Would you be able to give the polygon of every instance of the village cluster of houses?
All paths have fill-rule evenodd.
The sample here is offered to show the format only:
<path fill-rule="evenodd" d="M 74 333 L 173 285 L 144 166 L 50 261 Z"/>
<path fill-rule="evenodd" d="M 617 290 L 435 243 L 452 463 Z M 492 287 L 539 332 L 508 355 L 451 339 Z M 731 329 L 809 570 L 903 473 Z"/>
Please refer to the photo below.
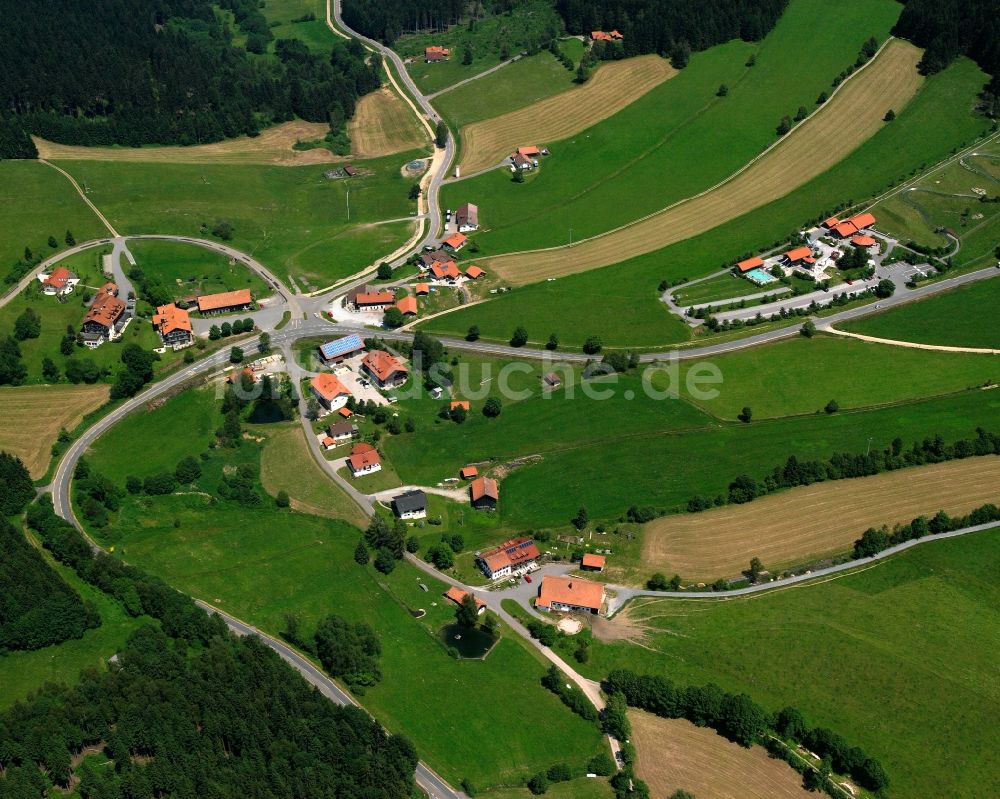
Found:
<path fill-rule="evenodd" d="M 737 262 L 733 271 L 758 284 L 771 282 L 768 273 L 760 271 L 775 266 L 811 270 L 817 263 L 818 258 L 823 254 L 822 247 L 818 244 L 812 246 L 806 245 L 795 247 L 777 256 L 767 259 L 756 256 Z M 875 225 L 876 219 L 872 214 L 866 212 L 842 221 L 835 216 L 823 221 L 820 227 L 828 236 L 845 244 L 849 239 L 850 245 L 871 250 L 878 247 L 878 241 L 867 232 Z M 839 258 L 839 251 L 832 253 L 832 259 Z M 822 268 L 825 262 L 818 265 Z"/>
<path fill-rule="evenodd" d="M 193 333 L 189 311 L 171 303 L 166 305 L 158 306 L 152 322 L 160 336 L 164 346 L 180 349 L 193 344 Z M 232 291 L 200 296 L 195 299 L 199 313 L 205 316 L 234 313 L 252 308 L 253 300 L 249 288 Z"/>

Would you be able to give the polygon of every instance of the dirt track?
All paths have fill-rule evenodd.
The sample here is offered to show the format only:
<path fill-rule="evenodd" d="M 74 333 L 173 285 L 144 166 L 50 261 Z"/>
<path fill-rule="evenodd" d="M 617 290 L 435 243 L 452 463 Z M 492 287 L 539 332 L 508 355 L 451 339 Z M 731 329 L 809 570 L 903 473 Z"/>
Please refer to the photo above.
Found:
<path fill-rule="evenodd" d="M 866 528 L 908 522 L 920 515 L 932 515 L 942 509 L 952 515 L 964 514 L 987 502 L 1000 503 L 1000 457 L 985 456 L 885 473 L 871 477 L 820 483 L 761 498 L 745 505 L 729 506 L 696 514 L 675 515 L 655 520 L 645 527 L 642 554 L 645 569 L 706 581 L 738 575 L 755 555 L 772 568 L 848 551 Z"/>
<path fill-rule="evenodd" d="M 460 131 L 463 148 L 460 166 L 464 175 L 496 165 L 517 146 L 535 144 L 541 146 L 573 135 L 609 117 L 677 73 L 665 59 L 653 54 L 605 64 L 583 85 L 504 115 L 465 126 Z"/>
<path fill-rule="evenodd" d="M 384 86 L 377 91 L 362 97 L 358 102 L 354 116 L 347 126 L 352 145 L 352 154 L 360 158 L 379 157 L 425 146 L 429 143 L 410 110 L 390 87 Z"/>
<path fill-rule="evenodd" d="M 892 108 L 898 113 L 915 95 L 924 81 L 915 68 L 922 51 L 906 42 L 893 39 L 866 68 L 844 83 L 825 105 L 769 151 L 722 184 L 622 228 L 571 246 L 486 258 L 482 264 L 513 284 L 520 285 L 601 267 L 653 251 L 711 229 L 790 193 L 843 159 L 881 128 L 885 112 Z"/>
<path fill-rule="evenodd" d="M 60 429 L 72 430 L 82 421 L 83 416 L 99 407 L 107 401 L 110 388 L 107 384 L 91 385 L 59 385 L 6 387 L 0 390 L 0 448 L 20 457 L 28 468 L 32 478 L 37 479 L 45 473 L 51 456 L 51 447 L 56 441 Z"/>
<path fill-rule="evenodd" d="M 665 797 L 682 788 L 700 799 L 803 799 L 811 795 L 801 787 L 801 779 L 793 769 L 782 761 L 769 758 L 763 747 L 757 746 L 747 749 L 729 741 L 708 728 L 701 728 L 683 719 L 667 719 L 639 711 L 629 711 L 633 731 L 632 742 L 636 747 L 638 755 L 636 769 L 638 776 L 648 784 L 652 796 Z"/>

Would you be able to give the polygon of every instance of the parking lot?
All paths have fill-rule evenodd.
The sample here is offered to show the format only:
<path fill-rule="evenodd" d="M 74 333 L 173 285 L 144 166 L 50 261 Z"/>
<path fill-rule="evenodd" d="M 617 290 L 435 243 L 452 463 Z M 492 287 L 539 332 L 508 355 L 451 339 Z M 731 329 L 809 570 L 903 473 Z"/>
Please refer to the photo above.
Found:
<path fill-rule="evenodd" d="M 388 404 L 387 400 L 371 382 L 369 377 L 361 370 L 361 364 L 364 359 L 364 355 L 360 354 L 344 361 L 333 368 L 333 372 L 353 395 L 358 402 L 366 402 L 370 399 L 378 405 L 384 405 Z"/>

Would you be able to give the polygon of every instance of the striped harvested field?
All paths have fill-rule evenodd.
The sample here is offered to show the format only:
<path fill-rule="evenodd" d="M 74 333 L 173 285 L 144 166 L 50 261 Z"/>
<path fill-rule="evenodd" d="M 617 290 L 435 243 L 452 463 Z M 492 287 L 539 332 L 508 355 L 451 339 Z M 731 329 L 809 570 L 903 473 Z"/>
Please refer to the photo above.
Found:
<path fill-rule="evenodd" d="M 89 160 L 191 164 L 269 164 L 291 166 L 344 161 L 344 157 L 337 156 L 325 148 L 299 151 L 291 149 L 295 142 L 322 139 L 329 130 L 328 124 L 296 120 L 268 128 L 253 138 L 245 137 L 207 144 L 190 146 L 110 147 L 91 147 L 63 145 L 33 137 L 41 158 L 52 160 Z"/>
<path fill-rule="evenodd" d="M 891 108 L 898 114 L 916 94 L 924 81 L 916 69 L 922 51 L 907 42 L 891 39 L 870 63 L 841 85 L 828 102 L 773 147 L 719 185 L 628 225 L 569 246 L 484 258 L 482 264 L 512 284 L 521 285 L 618 263 L 702 233 L 778 199 L 811 180 L 846 157 L 882 127 L 884 114 Z"/>
<path fill-rule="evenodd" d="M 84 416 L 107 402 L 110 388 L 107 384 L 90 385 L 59 385 L 8 387 L 0 389 L 0 448 L 20 457 L 27 467 L 34 480 L 46 473 L 51 456 L 51 447 L 56 441 L 61 429 L 72 430 L 81 422 Z"/>
<path fill-rule="evenodd" d="M 497 164 L 518 146 L 532 144 L 542 145 L 571 136 L 611 116 L 677 73 L 665 59 L 653 54 L 604 64 L 584 85 L 498 117 L 467 125 L 461 129 L 462 153 L 459 165 L 463 174 L 470 174 Z"/>
<path fill-rule="evenodd" d="M 628 714 L 633 730 L 631 741 L 637 749 L 636 773 L 649 785 L 651 796 L 668 797 L 678 790 L 685 790 L 701 799 L 804 799 L 811 795 L 802 787 L 801 776 L 783 761 L 770 758 L 762 746 L 754 746 L 748 749 L 729 741 L 711 729 L 699 727 L 686 720 L 662 718 L 642 711 L 630 710 Z"/>
<path fill-rule="evenodd" d="M 766 568 L 774 569 L 848 551 L 866 528 L 908 522 L 920 515 L 931 516 L 941 510 L 953 515 L 964 514 L 987 502 L 1000 503 L 1000 457 L 990 455 L 901 470 L 869 477 L 819 483 L 760 498 L 748 504 L 728 506 L 696 514 L 675 515 L 654 520 L 645 526 L 642 556 L 644 567 L 650 572 L 678 573 L 686 578 L 710 580 L 738 575 L 753 557 L 760 557 Z"/>
<path fill-rule="evenodd" d="M 377 91 L 364 96 L 358 101 L 354 115 L 348 124 L 348 133 L 351 140 L 352 154 L 360 158 L 374 158 L 423 147 L 428 141 L 424 131 L 410 109 L 392 88 L 384 86 Z"/>

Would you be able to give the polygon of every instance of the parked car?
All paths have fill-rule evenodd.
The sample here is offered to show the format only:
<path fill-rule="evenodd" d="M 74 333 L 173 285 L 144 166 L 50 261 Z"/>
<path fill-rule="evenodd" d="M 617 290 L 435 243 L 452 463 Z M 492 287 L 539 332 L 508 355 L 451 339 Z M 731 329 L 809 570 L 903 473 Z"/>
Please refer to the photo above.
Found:
<path fill-rule="evenodd" d="M 532 582 L 532 578 L 529 574 L 525 574 L 524 576 L 525 582 L 530 583 Z"/>

